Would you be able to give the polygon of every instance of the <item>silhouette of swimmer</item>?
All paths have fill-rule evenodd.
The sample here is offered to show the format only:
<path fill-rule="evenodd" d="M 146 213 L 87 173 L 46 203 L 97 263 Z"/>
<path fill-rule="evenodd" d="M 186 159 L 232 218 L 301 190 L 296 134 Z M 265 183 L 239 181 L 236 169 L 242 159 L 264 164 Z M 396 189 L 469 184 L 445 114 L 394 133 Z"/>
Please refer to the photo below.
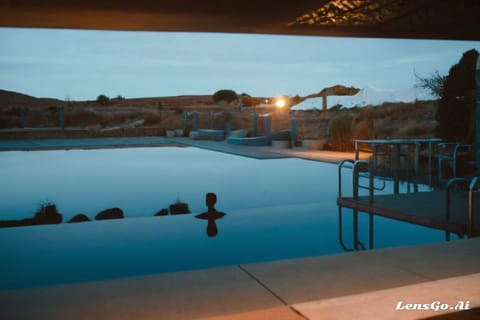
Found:
<path fill-rule="evenodd" d="M 225 216 L 227 214 L 220 212 L 215 209 L 215 205 L 217 200 L 216 193 L 206 193 L 206 203 L 208 211 L 197 215 L 194 217 L 200 219 L 207 220 L 207 227 L 206 232 L 209 237 L 215 237 L 218 233 L 217 224 L 216 226 L 215 220 L 219 219 Z"/>

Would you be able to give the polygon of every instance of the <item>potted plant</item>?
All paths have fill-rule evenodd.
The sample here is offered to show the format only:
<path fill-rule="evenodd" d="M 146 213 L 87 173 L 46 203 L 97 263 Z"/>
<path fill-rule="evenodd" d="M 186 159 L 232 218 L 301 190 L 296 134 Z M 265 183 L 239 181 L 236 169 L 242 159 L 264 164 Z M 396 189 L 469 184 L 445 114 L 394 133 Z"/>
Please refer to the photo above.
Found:
<path fill-rule="evenodd" d="M 167 123 L 166 132 L 166 136 L 170 138 L 176 137 L 175 136 L 175 132 L 174 121 L 175 120 L 170 117 L 169 117 L 166 122 Z"/>
<path fill-rule="evenodd" d="M 175 136 L 179 137 L 183 137 L 184 133 L 184 124 L 183 115 L 182 118 L 176 118 L 175 121 L 176 124 L 175 129 Z"/>

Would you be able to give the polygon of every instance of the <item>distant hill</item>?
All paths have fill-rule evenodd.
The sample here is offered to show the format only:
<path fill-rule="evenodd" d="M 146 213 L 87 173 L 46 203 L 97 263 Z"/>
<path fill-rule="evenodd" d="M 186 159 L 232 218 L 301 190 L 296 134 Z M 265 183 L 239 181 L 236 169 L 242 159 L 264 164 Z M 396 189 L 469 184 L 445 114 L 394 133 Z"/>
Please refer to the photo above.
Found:
<path fill-rule="evenodd" d="M 33 106 L 38 107 L 61 106 L 65 104 L 65 102 L 61 100 L 49 98 L 38 98 L 20 93 L 4 90 L 0 90 L 0 106 Z"/>
<path fill-rule="evenodd" d="M 212 95 L 182 95 L 180 96 L 152 97 L 140 98 L 134 98 L 130 99 L 126 98 L 119 99 L 115 98 L 111 98 L 109 106 L 149 107 L 180 108 L 180 107 L 202 105 L 209 105 L 213 104 L 213 99 Z M 75 106 L 96 106 L 97 102 L 92 100 L 90 101 L 77 101 L 67 102 L 62 100 L 50 98 L 38 98 L 20 93 L 0 89 L 0 107 L 17 107 L 21 106 L 30 107 L 60 107 L 69 104 Z"/>

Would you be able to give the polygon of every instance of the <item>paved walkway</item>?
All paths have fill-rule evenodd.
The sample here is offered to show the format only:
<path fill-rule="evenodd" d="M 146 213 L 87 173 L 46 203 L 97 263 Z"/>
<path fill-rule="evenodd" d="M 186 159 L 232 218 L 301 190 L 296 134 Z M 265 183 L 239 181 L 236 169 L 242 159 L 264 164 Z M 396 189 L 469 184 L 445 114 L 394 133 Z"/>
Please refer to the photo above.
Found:
<path fill-rule="evenodd" d="M 480 238 L 429 245 L 348 253 L 328 256 L 225 267 L 83 283 L 0 292 L 0 318 L 7 319 L 208 319 L 390 319 L 423 319 L 453 312 L 459 310 L 406 310 L 408 304 L 420 304 L 434 307 L 449 303 L 454 309 L 460 300 L 473 309 L 467 313 L 458 313 L 447 319 L 478 319 L 480 315 L 480 289 Z"/>
<path fill-rule="evenodd" d="M 92 138 L 70 139 L 37 139 L 15 140 L 0 140 L 0 151 L 19 151 L 69 149 L 113 148 L 132 147 L 154 147 L 172 145 L 179 145 L 192 146 L 232 154 L 260 159 L 269 159 L 295 157 L 309 160 L 313 160 L 336 163 L 344 159 L 354 159 L 356 155 L 352 152 L 317 151 L 300 148 L 286 149 L 277 149 L 270 146 L 241 146 L 229 144 L 225 142 L 221 142 L 205 140 L 195 140 L 188 138 L 145 137 L 127 137 L 125 138 Z M 369 158 L 369 153 L 363 153 L 359 156 L 363 159 Z"/>

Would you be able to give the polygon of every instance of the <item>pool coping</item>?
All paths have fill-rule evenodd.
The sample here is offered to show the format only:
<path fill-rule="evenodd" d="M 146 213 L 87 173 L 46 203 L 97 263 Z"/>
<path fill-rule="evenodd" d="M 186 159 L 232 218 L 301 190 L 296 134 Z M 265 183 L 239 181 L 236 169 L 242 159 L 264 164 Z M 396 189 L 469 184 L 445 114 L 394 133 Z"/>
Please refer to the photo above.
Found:
<path fill-rule="evenodd" d="M 423 304 L 436 302 L 454 304 L 460 301 L 468 301 L 470 308 L 480 308 L 480 237 L 442 243 L 367 251 L 308 258 L 277 261 L 160 274 L 18 290 L 0 291 L 0 314 L 8 318 L 43 319 L 89 319 L 93 318 L 122 319 L 263 319 L 267 318 L 290 319 L 371 319 L 380 317 L 387 319 L 415 319 L 436 316 L 453 311 L 417 310 L 398 309 L 398 304 L 416 303 Z"/>
<path fill-rule="evenodd" d="M 184 137 L 167 138 L 167 137 L 151 137 L 135 137 L 113 138 L 109 137 L 97 138 L 57 139 L 33 139 L 11 140 L 0 140 L 0 151 L 26 151 L 49 150 L 93 149 L 110 148 L 158 147 L 171 146 L 191 146 L 234 155 L 258 159 L 272 159 L 295 158 L 333 163 L 337 163 L 345 159 L 355 160 L 355 152 L 341 152 L 322 150 L 311 150 L 300 147 L 285 149 L 280 149 L 269 146 L 247 146 L 233 145 L 223 141 L 197 140 Z M 360 153 L 360 159 L 368 159 L 370 153 Z"/>

